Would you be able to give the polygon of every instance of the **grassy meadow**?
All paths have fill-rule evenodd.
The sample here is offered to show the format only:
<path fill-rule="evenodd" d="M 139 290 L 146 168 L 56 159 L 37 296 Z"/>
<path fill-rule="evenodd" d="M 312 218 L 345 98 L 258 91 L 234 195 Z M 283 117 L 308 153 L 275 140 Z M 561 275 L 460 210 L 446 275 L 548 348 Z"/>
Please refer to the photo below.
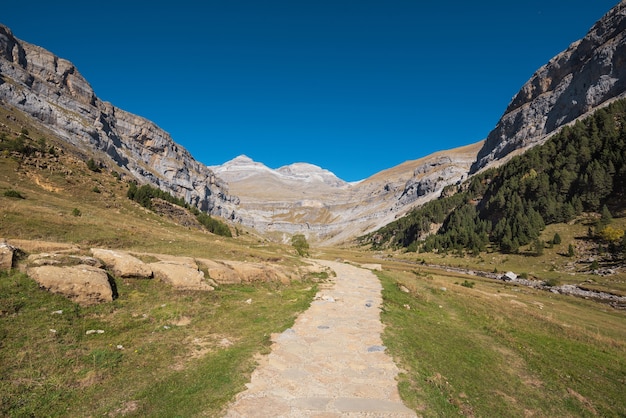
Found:
<path fill-rule="evenodd" d="M 626 312 L 601 303 L 449 272 L 429 265 L 450 266 L 488 271 L 525 273 L 532 278 L 569 283 L 626 295 L 626 277 L 622 274 L 601 276 L 590 273 L 587 264 L 566 255 L 571 242 L 579 253 L 585 252 L 586 220 L 570 225 L 550 225 L 542 234 L 546 243 L 557 232 L 563 241 L 537 256 L 484 253 L 477 257 L 373 251 L 362 248 L 311 248 L 311 257 L 362 263 L 381 263 L 384 302 L 381 317 L 385 325 L 384 344 L 402 370 L 398 385 L 405 402 L 421 416 L 536 416 L 626 416 Z M 60 416 L 217 416 L 244 386 L 256 364 L 255 356 L 269 352 L 271 334 L 288 328 L 300 312 L 306 309 L 316 292 L 316 281 L 305 278 L 287 285 L 274 283 L 222 286 L 211 292 L 177 291 L 157 281 L 113 278 L 120 296 L 112 302 L 83 308 L 60 296 L 45 292 L 18 270 L 0 274 L 0 416 Z M 302 263 L 293 247 L 273 243 L 249 230 L 233 227 L 233 238 L 219 237 L 197 228 L 180 226 L 173 220 L 144 209 L 125 196 L 129 185 L 112 170 L 91 171 L 84 162 L 45 132 L 29 127 L 30 138 L 44 138 L 59 149 L 59 159 L 43 168 L 0 154 L 0 238 L 70 243 L 86 254 L 92 246 L 215 259 L 258 261 L 295 265 Z M 12 135 L 26 122 L 15 119 Z M 613 221 L 624 229 L 625 217 Z"/>

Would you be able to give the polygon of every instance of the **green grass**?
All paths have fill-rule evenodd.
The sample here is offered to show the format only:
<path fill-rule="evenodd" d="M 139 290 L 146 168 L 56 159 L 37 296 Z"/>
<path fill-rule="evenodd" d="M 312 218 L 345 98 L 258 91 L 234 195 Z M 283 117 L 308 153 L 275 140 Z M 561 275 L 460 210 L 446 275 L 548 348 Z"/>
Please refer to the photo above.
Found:
<path fill-rule="evenodd" d="M 473 289 L 457 284 L 459 278 L 435 275 L 417 275 L 397 270 L 380 274 L 384 289 L 384 306 L 382 317 L 385 326 L 384 343 L 405 373 L 400 377 L 399 388 L 407 404 L 424 416 L 446 416 L 462 414 L 468 416 L 622 416 L 626 414 L 626 314 L 597 303 L 478 279 Z M 401 292 L 399 283 L 409 289 L 410 293 Z"/>
<path fill-rule="evenodd" d="M 33 416 L 200 416 L 216 416 L 243 387 L 255 365 L 254 354 L 269 352 L 271 333 L 279 332 L 291 326 L 298 312 L 307 309 L 316 287 L 306 282 L 296 282 L 290 285 L 262 284 L 223 287 L 213 292 L 180 292 L 154 280 L 117 280 L 120 298 L 111 303 L 90 307 L 80 307 L 62 297 L 40 290 L 34 282 L 20 273 L 4 274 L 0 278 L 0 415 L 10 417 Z M 87 334 L 87 330 L 105 330 L 102 334 Z"/>

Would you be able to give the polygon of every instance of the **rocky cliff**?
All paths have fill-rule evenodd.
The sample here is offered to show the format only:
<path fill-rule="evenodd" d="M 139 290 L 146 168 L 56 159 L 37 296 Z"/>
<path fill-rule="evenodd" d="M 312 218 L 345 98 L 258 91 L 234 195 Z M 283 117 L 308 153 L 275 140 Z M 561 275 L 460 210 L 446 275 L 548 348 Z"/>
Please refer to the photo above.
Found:
<path fill-rule="evenodd" d="M 336 244 L 377 229 L 405 214 L 413 208 L 439 196 L 445 186 L 456 183 L 465 178 L 481 146 L 482 142 L 460 148 L 439 152 L 421 159 L 409 161 L 356 183 L 348 183 L 336 177 L 332 172 L 310 164 L 298 163 L 273 170 L 242 155 L 220 166 L 212 167 L 217 176 L 225 181 L 233 193 L 240 197 L 238 212 L 241 223 L 269 236 L 289 242 L 291 234 L 301 233 L 316 244 Z"/>
<path fill-rule="evenodd" d="M 584 38 L 570 45 L 568 49 L 556 56 L 538 70 L 512 100 L 494 130 L 490 132 L 472 168 L 474 172 L 518 149 L 523 149 L 541 143 L 551 134 L 556 132 L 560 127 L 581 117 L 617 98 L 626 96 L 626 0 L 617 5 L 595 24 Z"/>
<path fill-rule="evenodd" d="M 184 199 L 204 211 L 228 218 L 234 218 L 237 198 L 229 196 L 226 185 L 220 182 L 211 170 L 194 159 L 187 150 L 176 144 L 168 134 L 153 123 L 100 100 L 72 63 L 39 47 L 17 39 L 7 27 L 0 25 L 0 105 L 17 109 L 31 116 L 64 140 L 90 155 L 95 154 L 107 164 L 119 166 L 142 183 L 149 183 Z"/>

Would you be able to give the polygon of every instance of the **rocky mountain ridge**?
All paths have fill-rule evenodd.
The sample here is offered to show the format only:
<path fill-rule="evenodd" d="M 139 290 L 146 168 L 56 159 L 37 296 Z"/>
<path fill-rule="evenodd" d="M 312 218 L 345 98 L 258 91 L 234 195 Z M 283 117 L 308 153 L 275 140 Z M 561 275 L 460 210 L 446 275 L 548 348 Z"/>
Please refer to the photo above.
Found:
<path fill-rule="evenodd" d="M 497 125 L 489 134 L 472 167 L 472 173 L 479 170 L 517 150 L 522 150 L 543 142 L 563 126 L 591 113 L 595 109 L 608 104 L 617 98 L 626 97 L 626 0 L 622 0 L 596 23 L 592 27 L 584 38 L 573 43 L 564 51 L 553 58 L 545 65 L 538 69 L 512 100 Z"/>
<path fill-rule="evenodd" d="M 398 166 L 385 170 L 359 182 L 350 183 L 343 181 L 327 170 L 310 164 L 297 163 L 274 170 L 245 156 L 238 157 L 220 166 L 212 167 L 217 176 L 229 185 L 230 191 L 241 199 L 237 210 L 241 223 L 269 236 L 287 241 L 292 234 L 301 233 L 319 244 L 337 244 L 359 235 L 376 229 L 405 214 L 414 207 L 438 196 L 446 185 L 457 183 L 465 178 L 482 143 L 477 143 L 465 147 L 436 153 L 421 159 L 408 161 Z"/>
<path fill-rule="evenodd" d="M 538 70 L 512 100 L 500 121 L 485 141 L 454 150 L 444 151 L 385 170 L 357 183 L 347 183 L 328 171 L 308 163 L 297 163 L 274 170 L 245 156 L 238 157 L 220 166 L 207 167 L 197 161 L 165 132 L 146 119 L 133 115 L 97 98 L 89 84 L 69 61 L 57 57 L 48 51 L 15 38 L 9 29 L 0 25 L 0 105 L 14 108 L 30 116 L 68 142 L 90 153 L 94 153 L 107 164 L 120 167 L 140 181 L 159 187 L 210 213 L 253 228 L 269 236 L 287 241 L 292 233 L 303 233 L 318 243 L 335 244 L 372 231 L 407 213 L 413 208 L 438 197 L 446 186 L 460 182 L 476 172 L 542 142 L 564 125 L 626 94 L 626 0 L 623 0 L 594 25 L 586 36 Z"/>
<path fill-rule="evenodd" d="M 0 25 L 0 105 L 16 109 L 28 115 L 64 140 L 82 150 L 88 155 L 93 155 L 107 166 L 117 166 L 142 183 L 148 183 L 183 198 L 189 203 L 209 213 L 233 219 L 237 198 L 229 195 L 227 187 L 205 166 L 194 159 L 189 152 L 173 141 L 169 134 L 147 119 L 134 115 L 98 98 L 89 84 L 72 63 L 30 43 L 17 39 L 7 26 Z"/>
<path fill-rule="evenodd" d="M 272 175 L 284 181 L 295 181 L 302 182 L 317 186 L 324 185 L 335 187 L 342 187 L 348 183 L 340 179 L 333 173 L 318 166 L 307 163 L 295 163 L 275 169 L 271 169 L 262 163 L 254 161 L 245 155 L 241 155 L 219 166 L 208 166 L 217 175 L 225 179 L 234 180 L 238 181 L 246 178 L 264 175 Z"/>

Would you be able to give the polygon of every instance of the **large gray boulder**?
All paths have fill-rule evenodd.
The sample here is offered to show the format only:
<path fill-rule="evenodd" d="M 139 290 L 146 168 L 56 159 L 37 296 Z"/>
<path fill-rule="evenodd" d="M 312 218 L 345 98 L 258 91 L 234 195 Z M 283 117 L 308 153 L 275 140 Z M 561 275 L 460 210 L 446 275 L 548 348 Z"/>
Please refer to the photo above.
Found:
<path fill-rule="evenodd" d="M 108 302 L 113 300 L 113 292 L 106 271 L 89 265 L 61 266 L 44 265 L 44 266 L 31 267 L 27 269 L 27 274 L 39 284 L 43 288 L 51 292 L 63 295 L 69 298 L 80 305 L 91 305 L 103 302 Z"/>

